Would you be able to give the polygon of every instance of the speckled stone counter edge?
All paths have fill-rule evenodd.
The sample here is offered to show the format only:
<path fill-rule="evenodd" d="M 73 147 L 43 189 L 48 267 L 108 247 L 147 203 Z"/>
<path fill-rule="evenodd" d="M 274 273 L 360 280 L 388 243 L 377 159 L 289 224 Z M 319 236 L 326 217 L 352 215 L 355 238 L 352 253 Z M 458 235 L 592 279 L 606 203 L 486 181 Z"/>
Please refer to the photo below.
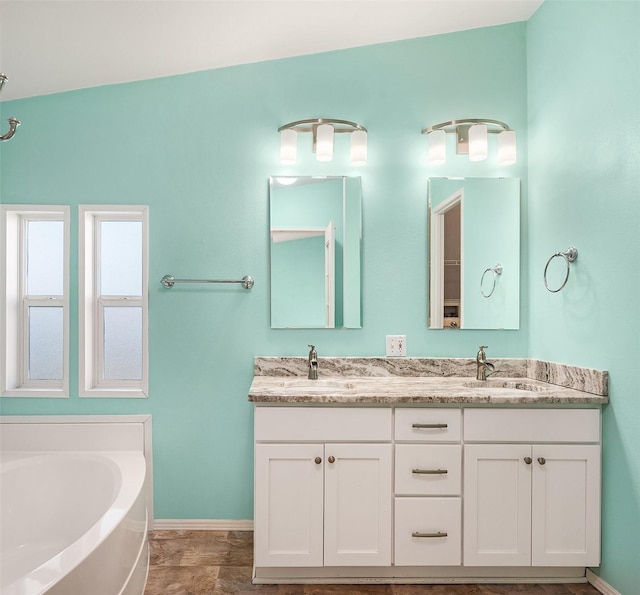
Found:
<path fill-rule="evenodd" d="M 406 357 L 398 358 L 376 357 L 319 357 L 320 367 L 322 375 L 331 376 L 356 377 L 387 377 L 391 376 L 414 377 L 418 376 L 429 377 L 474 377 L 476 373 L 476 359 L 466 358 L 414 358 Z M 597 395 L 608 396 L 608 372 L 533 359 L 516 358 L 490 359 L 497 369 L 493 377 L 528 378 Z M 308 362 L 307 357 L 286 357 L 256 356 L 254 360 L 254 376 L 299 377 L 306 377 Z"/>
<path fill-rule="evenodd" d="M 526 376 L 529 378 L 552 384 L 583 391 L 598 395 L 608 396 L 608 389 L 609 373 L 605 371 L 531 359 L 526 360 Z"/>

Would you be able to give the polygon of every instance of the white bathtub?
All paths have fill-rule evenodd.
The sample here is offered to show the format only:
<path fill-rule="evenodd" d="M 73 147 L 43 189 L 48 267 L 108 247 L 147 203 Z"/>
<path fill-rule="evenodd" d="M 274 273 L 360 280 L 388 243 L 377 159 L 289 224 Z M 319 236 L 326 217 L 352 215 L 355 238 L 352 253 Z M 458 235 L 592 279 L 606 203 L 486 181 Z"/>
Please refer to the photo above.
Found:
<path fill-rule="evenodd" d="M 143 594 L 148 568 L 147 515 L 145 482 L 146 470 L 143 452 L 30 452 L 8 451 L 0 456 L 0 592 L 4 595 L 131 595 Z"/>

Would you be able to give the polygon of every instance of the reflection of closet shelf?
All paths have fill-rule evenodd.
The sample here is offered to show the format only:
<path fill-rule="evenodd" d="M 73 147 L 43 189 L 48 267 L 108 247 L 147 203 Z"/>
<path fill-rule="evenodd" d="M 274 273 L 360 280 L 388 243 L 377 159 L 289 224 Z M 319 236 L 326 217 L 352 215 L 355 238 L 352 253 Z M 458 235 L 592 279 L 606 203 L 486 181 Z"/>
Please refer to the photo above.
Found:
<path fill-rule="evenodd" d="M 444 265 L 447 266 L 460 266 L 461 263 L 460 260 L 444 260 Z"/>

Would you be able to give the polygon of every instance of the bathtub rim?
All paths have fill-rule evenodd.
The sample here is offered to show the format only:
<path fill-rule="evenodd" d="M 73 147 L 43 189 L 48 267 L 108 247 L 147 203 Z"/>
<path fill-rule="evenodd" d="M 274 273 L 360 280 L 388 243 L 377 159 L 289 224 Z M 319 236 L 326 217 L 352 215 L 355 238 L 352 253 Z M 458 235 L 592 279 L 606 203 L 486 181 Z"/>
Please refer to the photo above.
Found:
<path fill-rule="evenodd" d="M 108 539 L 126 518 L 141 495 L 145 495 L 146 463 L 143 453 L 139 451 L 104 452 L 54 451 L 37 452 L 31 451 L 21 453 L 16 451 L 8 454 L 3 452 L 2 461 L 7 454 L 7 467 L 18 467 L 21 462 L 31 463 L 49 457 L 60 459 L 78 457 L 96 461 L 105 459 L 118 467 L 120 474 L 120 484 L 116 496 L 104 513 L 75 540 L 48 560 L 33 569 L 27 574 L 16 579 L 2 587 L 2 592 L 8 595 L 22 593 L 25 579 L 35 580 L 41 593 L 46 592 L 78 567 L 104 542 Z M 148 533 L 148 512 L 145 517 L 144 541 Z M 51 579 L 47 578 L 58 574 L 59 578 Z"/>
<path fill-rule="evenodd" d="M 146 464 L 146 495 L 148 522 L 148 530 L 150 531 L 154 529 L 153 466 L 152 431 L 152 414 L 98 415 L 11 415 L 2 414 L 0 418 L 0 424 L 32 424 L 36 426 L 43 424 L 76 424 L 89 426 L 93 424 L 141 424 L 142 434 L 143 453 Z M 80 444 L 75 448 L 52 448 L 48 449 L 36 448 L 31 449 L 19 448 L 12 448 L 10 444 L 3 442 L 0 448 L 3 452 L 40 452 L 44 450 L 48 452 L 68 452 L 72 450 L 81 452 L 92 451 L 105 452 L 122 450 L 115 445 L 110 443 L 87 447 L 87 443 Z M 90 435 L 87 442 L 93 445 L 93 440 Z M 4 432 L 0 432 L 1 437 Z M 129 451 L 133 449 L 125 449 Z"/>

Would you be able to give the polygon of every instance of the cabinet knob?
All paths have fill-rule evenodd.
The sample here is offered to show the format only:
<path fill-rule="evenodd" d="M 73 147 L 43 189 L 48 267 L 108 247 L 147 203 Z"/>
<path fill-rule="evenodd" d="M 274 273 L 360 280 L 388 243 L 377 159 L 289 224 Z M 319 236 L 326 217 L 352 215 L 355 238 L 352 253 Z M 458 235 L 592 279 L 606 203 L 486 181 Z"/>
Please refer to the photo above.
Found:
<path fill-rule="evenodd" d="M 546 463 L 546 459 L 543 457 L 538 457 L 538 462 L 540 465 L 544 465 Z"/>
<path fill-rule="evenodd" d="M 322 461 L 321 457 L 315 457 L 315 462 L 316 464 L 320 464 Z"/>
<path fill-rule="evenodd" d="M 328 458 L 328 462 L 330 463 L 334 463 L 335 461 L 335 457 L 333 456 L 329 456 Z"/>
<path fill-rule="evenodd" d="M 530 465 L 532 462 L 532 458 L 530 457 L 524 457 L 524 462 L 528 465 Z"/>

